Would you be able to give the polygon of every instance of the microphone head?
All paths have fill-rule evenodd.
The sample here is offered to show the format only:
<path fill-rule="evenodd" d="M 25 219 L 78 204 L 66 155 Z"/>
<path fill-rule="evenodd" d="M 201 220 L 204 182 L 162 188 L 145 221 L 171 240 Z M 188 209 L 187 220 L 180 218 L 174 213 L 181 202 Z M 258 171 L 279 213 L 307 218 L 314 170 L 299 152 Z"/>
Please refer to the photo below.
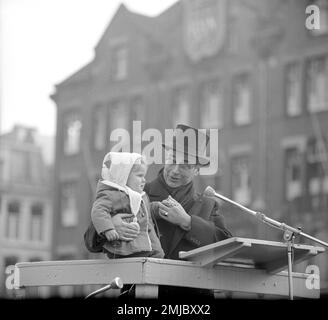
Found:
<path fill-rule="evenodd" d="M 123 287 L 123 283 L 121 279 L 122 278 L 116 277 L 115 277 L 111 283 L 111 288 L 115 289 L 119 289 L 117 288 L 121 289 Z"/>
<path fill-rule="evenodd" d="M 204 196 L 209 197 L 215 197 L 215 191 L 212 187 L 208 186 L 207 186 L 203 193 Z"/>

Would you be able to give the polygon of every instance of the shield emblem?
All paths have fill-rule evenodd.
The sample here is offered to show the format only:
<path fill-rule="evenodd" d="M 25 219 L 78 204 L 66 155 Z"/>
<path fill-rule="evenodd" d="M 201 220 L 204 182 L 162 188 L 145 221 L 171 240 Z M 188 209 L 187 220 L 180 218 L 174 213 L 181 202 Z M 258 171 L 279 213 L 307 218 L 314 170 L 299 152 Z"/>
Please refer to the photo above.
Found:
<path fill-rule="evenodd" d="M 215 55 L 222 47 L 224 43 L 226 31 L 226 21 L 227 17 L 226 10 L 226 0 L 182 0 L 184 16 L 184 23 L 183 27 L 184 39 L 184 45 L 186 52 L 192 61 L 196 62 L 205 57 L 209 57 Z"/>

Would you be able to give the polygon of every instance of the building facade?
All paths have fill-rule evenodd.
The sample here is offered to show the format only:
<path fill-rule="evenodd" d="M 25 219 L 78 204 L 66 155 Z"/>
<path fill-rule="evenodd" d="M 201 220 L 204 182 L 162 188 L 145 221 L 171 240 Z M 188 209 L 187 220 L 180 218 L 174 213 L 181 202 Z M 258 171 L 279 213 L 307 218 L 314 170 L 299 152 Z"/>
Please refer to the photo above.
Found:
<path fill-rule="evenodd" d="M 147 17 L 130 11 L 121 5 L 95 48 L 95 59 L 57 86 L 52 97 L 57 106 L 57 124 L 54 213 L 55 212 L 53 252 L 56 259 L 72 259 L 90 256 L 83 246 L 83 234 L 90 219 L 90 211 L 103 156 L 118 142 L 113 130 L 124 127 L 130 134 L 126 141 L 134 151 L 133 139 L 141 141 L 140 150 L 144 150 L 152 143 L 146 129 L 155 128 L 164 135 L 165 129 L 172 128 L 179 122 L 196 127 L 220 129 L 217 148 L 219 168 L 215 175 L 201 176 L 196 182 L 200 192 L 208 185 L 213 186 L 217 191 L 250 208 L 264 212 L 270 217 L 302 228 L 304 232 L 328 241 L 328 135 L 328 1 L 287 0 L 236 0 L 232 1 L 216 0 L 181 0 L 157 17 Z M 221 204 L 228 228 L 237 236 L 283 241 L 282 233 L 256 221 L 227 204 Z M 316 5 L 320 10 L 320 29 L 306 27 L 308 5 Z M 318 264 L 321 272 L 322 286 L 327 287 L 328 258 L 326 253 L 306 263 Z M 147 179 L 153 179 L 160 165 L 151 165 Z M 297 239 L 304 244 L 309 242 L 305 239 Z"/>
<path fill-rule="evenodd" d="M 13 266 L 18 262 L 51 260 L 52 220 L 52 198 L 51 194 L 52 182 L 52 169 L 45 165 L 41 149 L 36 142 L 36 130 L 16 125 L 12 131 L 0 136 L 0 240 L 1 298 L 13 298 L 16 291 L 12 290 L 13 281 Z M 41 289 L 40 294 L 47 295 L 49 291 Z"/>

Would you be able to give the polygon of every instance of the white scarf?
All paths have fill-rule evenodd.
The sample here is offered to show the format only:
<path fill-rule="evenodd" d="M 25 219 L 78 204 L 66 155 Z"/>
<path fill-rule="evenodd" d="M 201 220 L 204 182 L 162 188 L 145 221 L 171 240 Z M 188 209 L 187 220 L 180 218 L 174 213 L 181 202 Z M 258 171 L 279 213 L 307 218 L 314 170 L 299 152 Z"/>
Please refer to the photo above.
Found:
<path fill-rule="evenodd" d="M 146 193 L 144 192 L 140 193 L 131 189 L 131 188 L 126 185 L 130 173 L 133 166 L 138 159 L 142 158 L 142 155 L 137 153 L 117 152 L 109 152 L 104 157 L 101 175 L 103 180 L 101 182 L 104 184 L 125 192 L 129 197 L 131 210 L 135 217 L 139 211 L 142 199 L 142 196 Z M 109 160 L 111 161 L 110 167 L 108 168 L 105 163 L 105 162 Z"/>

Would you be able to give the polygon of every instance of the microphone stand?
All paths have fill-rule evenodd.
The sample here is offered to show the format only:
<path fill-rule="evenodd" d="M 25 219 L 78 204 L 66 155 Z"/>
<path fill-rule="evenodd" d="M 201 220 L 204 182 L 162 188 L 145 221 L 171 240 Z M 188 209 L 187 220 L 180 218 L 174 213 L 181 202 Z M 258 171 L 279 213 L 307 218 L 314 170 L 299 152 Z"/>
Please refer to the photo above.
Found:
<path fill-rule="evenodd" d="M 204 196 L 221 199 L 241 209 L 242 211 L 247 213 L 264 223 L 272 227 L 277 228 L 284 231 L 284 238 L 287 243 L 288 269 L 289 289 L 289 296 L 290 300 L 293 300 L 293 292 L 292 269 L 293 242 L 297 235 L 301 235 L 309 239 L 328 247 L 328 243 L 307 234 L 303 232 L 299 228 L 295 228 L 286 224 L 273 219 L 269 218 L 263 213 L 254 211 L 220 194 L 216 193 L 214 189 L 209 186 L 205 189 L 203 194 Z"/>
<path fill-rule="evenodd" d="M 287 246 L 287 250 L 288 266 L 288 274 L 289 292 L 289 296 L 290 300 L 293 300 L 293 287 L 292 270 L 292 266 L 293 262 L 292 261 L 293 254 L 293 242 L 295 238 L 295 234 L 290 232 L 291 231 L 286 230 L 283 237 L 286 242 Z"/>

